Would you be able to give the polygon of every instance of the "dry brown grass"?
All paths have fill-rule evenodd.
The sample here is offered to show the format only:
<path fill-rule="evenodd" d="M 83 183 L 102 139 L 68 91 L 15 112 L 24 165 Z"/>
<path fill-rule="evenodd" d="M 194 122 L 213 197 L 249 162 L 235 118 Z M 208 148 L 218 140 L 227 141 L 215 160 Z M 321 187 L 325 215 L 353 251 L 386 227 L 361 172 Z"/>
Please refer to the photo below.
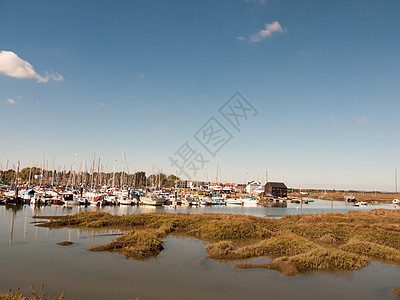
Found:
<path fill-rule="evenodd" d="M 10 289 L 8 293 L 6 294 L 0 294 L 0 300 L 59 300 L 64 299 L 64 293 L 63 293 L 58 297 L 43 294 L 44 285 L 42 284 L 40 289 L 39 290 L 35 289 L 31 284 L 29 293 L 27 294 L 22 293 L 20 289 L 18 289 L 14 292 Z M 70 300 L 72 300 L 75 298 L 70 298 Z"/>
<path fill-rule="evenodd" d="M 393 210 L 374 210 L 369 212 L 355 211 L 344 214 L 337 213 L 302 215 L 288 215 L 280 219 L 270 219 L 228 214 L 179 214 L 151 213 L 117 216 L 106 213 L 82 213 L 70 216 L 50 218 L 48 223 L 37 225 L 53 228 L 70 227 L 131 229 L 126 234 L 105 245 L 87 249 L 91 251 L 110 251 L 138 259 L 145 259 L 159 254 L 163 249 L 163 239 L 169 234 L 198 238 L 211 243 L 206 248 L 210 258 L 231 260 L 265 256 L 275 259 L 272 263 L 262 265 L 246 264 L 235 265 L 240 268 L 267 268 L 277 270 L 287 275 L 294 275 L 310 271 L 325 270 L 357 270 L 368 265 L 370 260 L 386 260 L 394 264 L 400 264 L 400 212 Z"/>
<path fill-rule="evenodd" d="M 328 192 L 318 191 L 311 191 L 307 197 L 317 198 L 327 200 L 331 200 L 344 201 L 344 194 L 350 194 L 355 196 L 357 201 L 363 201 L 373 203 L 391 203 L 393 199 L 397 198 L 396 193 L 372 192 L 358 192 L 354 191 L 350 192 L 326 191 Z M 293 196 L 299 197 L 300 195 L 294 193 Z"/>

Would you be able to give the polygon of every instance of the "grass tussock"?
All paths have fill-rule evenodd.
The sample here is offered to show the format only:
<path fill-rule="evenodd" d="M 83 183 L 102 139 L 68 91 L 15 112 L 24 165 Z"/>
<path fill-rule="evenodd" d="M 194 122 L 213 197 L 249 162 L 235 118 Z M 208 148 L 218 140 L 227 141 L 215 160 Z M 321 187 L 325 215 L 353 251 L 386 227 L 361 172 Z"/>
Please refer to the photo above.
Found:
<path fill-rule="evenodd" d="M 321 243 L 328 244 L 333 244 L 337 242 L 337 241 L 333 234 L 329 233 L 328 233 L 324 235 L 319 239 Z"/>
<path fill-rule="evenodd" d="M 65 241 L 57 243 L 57 245 L 64 246 L 70 246 L 74 244 L 73 242 L 68 241 Z"/>
<path fill-rule="evenodd" d="M 357 254 L 359 254 L 380 259 L 392 261 L 400 264 L 400 251 L 396 249 L 387 246 L 381 245 L 366 241 L 362 241 L 353 237 L 347 244 L 340 246 L 341 250 Z"/>
<path fill-rule="evenodd" d="M 394 288 L 393 294 L 399 297 L 400 297 L 400 288 L 396 288 L 395 290 Z"/>
<path fill-rule="evenodd" d="M 285 256 L 277 258 L 274 262 L 261 265 L 247 264 L 239 264 L 234 266 L 242 269 L 258 267 L 273 269 L 280 272 L 285 275 L 290 276 L 298 275 L 298 274 L 311 271 L 328 270 L 358 270 L 368 265 L 370 260 L 364 256 L 362 256 L 346 252 L 341 250 L 317 246 L 317 247 L 306 252 L 291 256 Z"/>
<path fill-rule="evenodd" d="M 164 249 L 163 244 L 162 238 L 166 236 L 167 232 L 166 228 L 162 229 L 158 229 L 144 230 L 132 231 L 124 235 L 119 237 L 115 240 L 110 243 L 88 249 L 88 251 L 98 252 L 107 251 L 118 253 L 122 254 L 128 258 L 134 258 L 139 260 L 148 258 L 156 256 Z"/>
<path fill-rule="evenodd" d="M 271 219 L 229 214 L 188 214 L 146 213 L 120 216 L 112 215 L 108 213 L 88 212 L 62 217 L 48 217 L 49 222 L 37 225 L 52 228 L 72 227 L 97 228 L 117 228 L 131 230 L 108 244 L 88 249 L 92 251 L 111 251 L 139 260 L 158 255 L 163 249 L 163 239 L 169 234 L 173 233 L 178 235 L 196 238 L 210 242 L 206 249 L 209 257 L 217 259 L 241 259 L 266 256 L 276 259 L 272 263 L 260 265 L 242 264 L 236 266 L 240 268 L 267 268 L 277 270 L 287 275 L 293 275 L 309 271 L 322 270 L 357 270 L 367 265 L 370 260 L 384 259 L 400 265 L 400 212 L 393 210 L 374 210 L 369 212 L 353 211 L 345 214 L 335 213 L 285 216 L 281 219 Z"/>
<path fill-rule="evenodd" d="M 312 249 L 315 245 L 304 238 L 296 236 L 292 234 L 282 234 L 271 238 L 262 240 L 255 244 L 244 246 L 235 250 L 234 244 L 230 241 L 223 241 L 208 245 L 206 248 L 210 258 L 223 259 L 243 259 L 264 256 L 271 256 L 273 257 L 285 255 L 295 255 Z"/>
<path fill-rule="evenodd" d="M 319 270 L 358 270 L 368 265 L 370 261 L 366 257 L 346 252 L 341 250 L 329 248 L 318 247 L 310 251 L 293 256 L 287 256 L 279 258 L 276 261 L 277 263 L 281 262 L 285 262 L 294 264 L 299 271 L 299 272 L 303 272 Z"/>
<path fill-rule="evenodd" d="M 206 250 L 209 255 L 210 258 L 232 258 L 235 256 L 234 251 L 235 253 L 235 248 L 234 244 L 230 241 L 219 241 L 221 242 L 214 243 L 206 246 Z"/>

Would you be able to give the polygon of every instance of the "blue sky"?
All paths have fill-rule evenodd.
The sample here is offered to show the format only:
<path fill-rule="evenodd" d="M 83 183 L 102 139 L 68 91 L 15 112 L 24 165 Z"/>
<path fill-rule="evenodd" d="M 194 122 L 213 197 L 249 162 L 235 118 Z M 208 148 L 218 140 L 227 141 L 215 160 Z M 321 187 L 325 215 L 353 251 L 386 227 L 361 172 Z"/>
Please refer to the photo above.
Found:
<path fill-rule="evenodd" d="M 94 151 L 110 171 L 116 159 L 121 169 L 121 148 L 125 149 L 129 171 L 161 168 L 168 173 L 177 173 L 169 158 L 187 141 L 209 161 L 197 174 L 198 179 L 215 178 L 218 162 L 221 169 L 221 180 L 242 182 L 246 179 L 262 179 L 262 165 L 267 170 L 270 181 L 283 181 L 294 187 L 394 190 L 394 168 L 400 165 L 398 132 L 400 128 L 399 117 L 400 41 L 398 37 L 400 3 L 396 1 L 281 1 L 274 0 L 200 1 L 41 1 L 14 1 L 0 0 L 0 68 L 0 107 L 2 126 L 1 135 L 0 162 L 4 169 L 7 159 L 12 166 L 19 159 L 24 166 L 42 162 L 43 152 L 50 165 L 53 157 L 57 166 L 70 168 L 77 150 L 79 165 L 84 156 L 90 161 Z M 212 158 L 192 136 L 213 115 L 234 137 Z M 218 113 L 218 109 L 238 90 L 258 112 L 242 123 L 239 133 Z M 18 73 L 21 64 L 25 69 Z"/>

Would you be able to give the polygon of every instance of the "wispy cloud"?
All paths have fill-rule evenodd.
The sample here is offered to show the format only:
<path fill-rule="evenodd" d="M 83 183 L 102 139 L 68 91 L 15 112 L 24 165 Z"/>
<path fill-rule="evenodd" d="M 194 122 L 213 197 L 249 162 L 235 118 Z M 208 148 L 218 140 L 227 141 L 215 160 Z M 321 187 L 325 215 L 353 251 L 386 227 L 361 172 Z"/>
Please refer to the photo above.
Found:
<path fill-rule="evenodd" d="M 106 106 L 104 103 L 100 102 L 96 103 L 100 106 L 104 107 L 105 106 Z"/>
<path fill-rule="evenodd" d="M 28 62 L 18 57 L 18 55 L 11 51 L 0 51 L 0 73 L 10 77 L 22 79 L 35 79 L 39 82 L 47 83 L 51 78 L 51 80 L 60 81 L 64 80 L 63 76 L 50 70 L 45 72 L 45 76 L 40 76 L 34 69 L 32 65 Z"/>
<path fill-rule="evenodd" d="M 49 78 L 55 81 L 62 81 L 66 80 L 64 78 L 61 74 L 55 72 L 54 73 L 51 69 L 50 72 L 46 71 L 46 78 Z"/>
<path fill-rule="evenodd" d="M 259 5 L 263 5 L 266 1 L 267 0 L 244 0 L 245 2 L 259 4 Z"/>
<path fill-rule="evenodd" d="M 332 124 L 337 124 L 338 122 L 336 118 L 335 117 L 331 117 L 330 119 Z"/>
<path fill-rule="evenodd" d="M 236 39 L 242 41 L 246 39 L 242 36 L 238 36 L 237 38 L 236 36 Z"/>
<path fill-rule="evenodd" d="M 356 121 L 356 124 L 361 124 L 367 122 L 368 118 L 369 117 L 364 117 Z"/>
<path fill-rule="evenodd" d="M 8 98 L 7 101 L 9 104 L 13 104 L 14 105 L 18 103 L 13 99 L 9 98 Z"/>
<path fill-rule="evenodd" d="M 273 23 L 269 24 L 265 24 L 265 29 L 260 30 L 258 33 L 251 36 L 250 39 L 251 42 L 259 42 L 266 38 L 271 36 L 273 34 L 272 33 L 276 32 L 280 33 L 285 32 L 279 23 L 280 22 L 274 21 Z"/>

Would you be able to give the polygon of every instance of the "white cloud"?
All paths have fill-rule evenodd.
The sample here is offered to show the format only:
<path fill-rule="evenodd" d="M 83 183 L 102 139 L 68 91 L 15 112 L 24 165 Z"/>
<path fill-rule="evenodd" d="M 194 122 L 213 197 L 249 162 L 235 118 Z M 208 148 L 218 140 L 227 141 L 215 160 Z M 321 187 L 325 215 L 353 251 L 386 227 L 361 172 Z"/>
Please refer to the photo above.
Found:
<path fill-rule="evenodd" d="M 250 39 L 251 42 L 258 42 L 266 38 L 271 36 L 273 32 L 285 32 L 279 23 L 280 22 L 274 21 L 273 23 L 269 24 L 265 24 L 265 29 L 259 31 L 258 33 L 251 36 Z"/>
<path fill-rule="evenodd" d="M 242 41 L 246 39 L 242 36 L 238 36 L 237 38 L 236 36 L 236 39 Z"/>
<path fill-rule="evenodd" d="M 36 104 L 39 104 L 39 101 L 35 101 Z"/>
<path fill-rule="evenodd" d="M 7 101 L 9 104 L 17 104 L 17 103 L 14 99 L 8 98 Z"/>
<path fill-rule="evenodd" d="M 96 103 L 100 106 L 103 106 L 104 108 L 105 104 L 103 103 L 100 102 Z"/>
<path fill-rule="evenodd" d="M 368 118 L 369 117 L 364 117 L 356 121 L 356 124 L 361 124 L 367 122 Z"/>
<path fill-rule="evenodd" d="M 14 52 L 10 51 L 0 51 L 0 73 L 10 77 L 22 79 L 35 79 L 39 82 L 47 82 L 51 79 L 56 81 L 60 81 L 64 80 L 63 76 L 57 73 L 54 73 L 51 69 L 50 72 L 46 70 L 46 74 L 44 77 L 39 75 L 34 69 L 32 65 L 28 62 L 24 60 L 17 56 Z"/>
<path fill-rule="evenodd" d="M 336 118 L 332 117 L 330 119 L 332 124 L 337 124 L 338 123 Z"/>

